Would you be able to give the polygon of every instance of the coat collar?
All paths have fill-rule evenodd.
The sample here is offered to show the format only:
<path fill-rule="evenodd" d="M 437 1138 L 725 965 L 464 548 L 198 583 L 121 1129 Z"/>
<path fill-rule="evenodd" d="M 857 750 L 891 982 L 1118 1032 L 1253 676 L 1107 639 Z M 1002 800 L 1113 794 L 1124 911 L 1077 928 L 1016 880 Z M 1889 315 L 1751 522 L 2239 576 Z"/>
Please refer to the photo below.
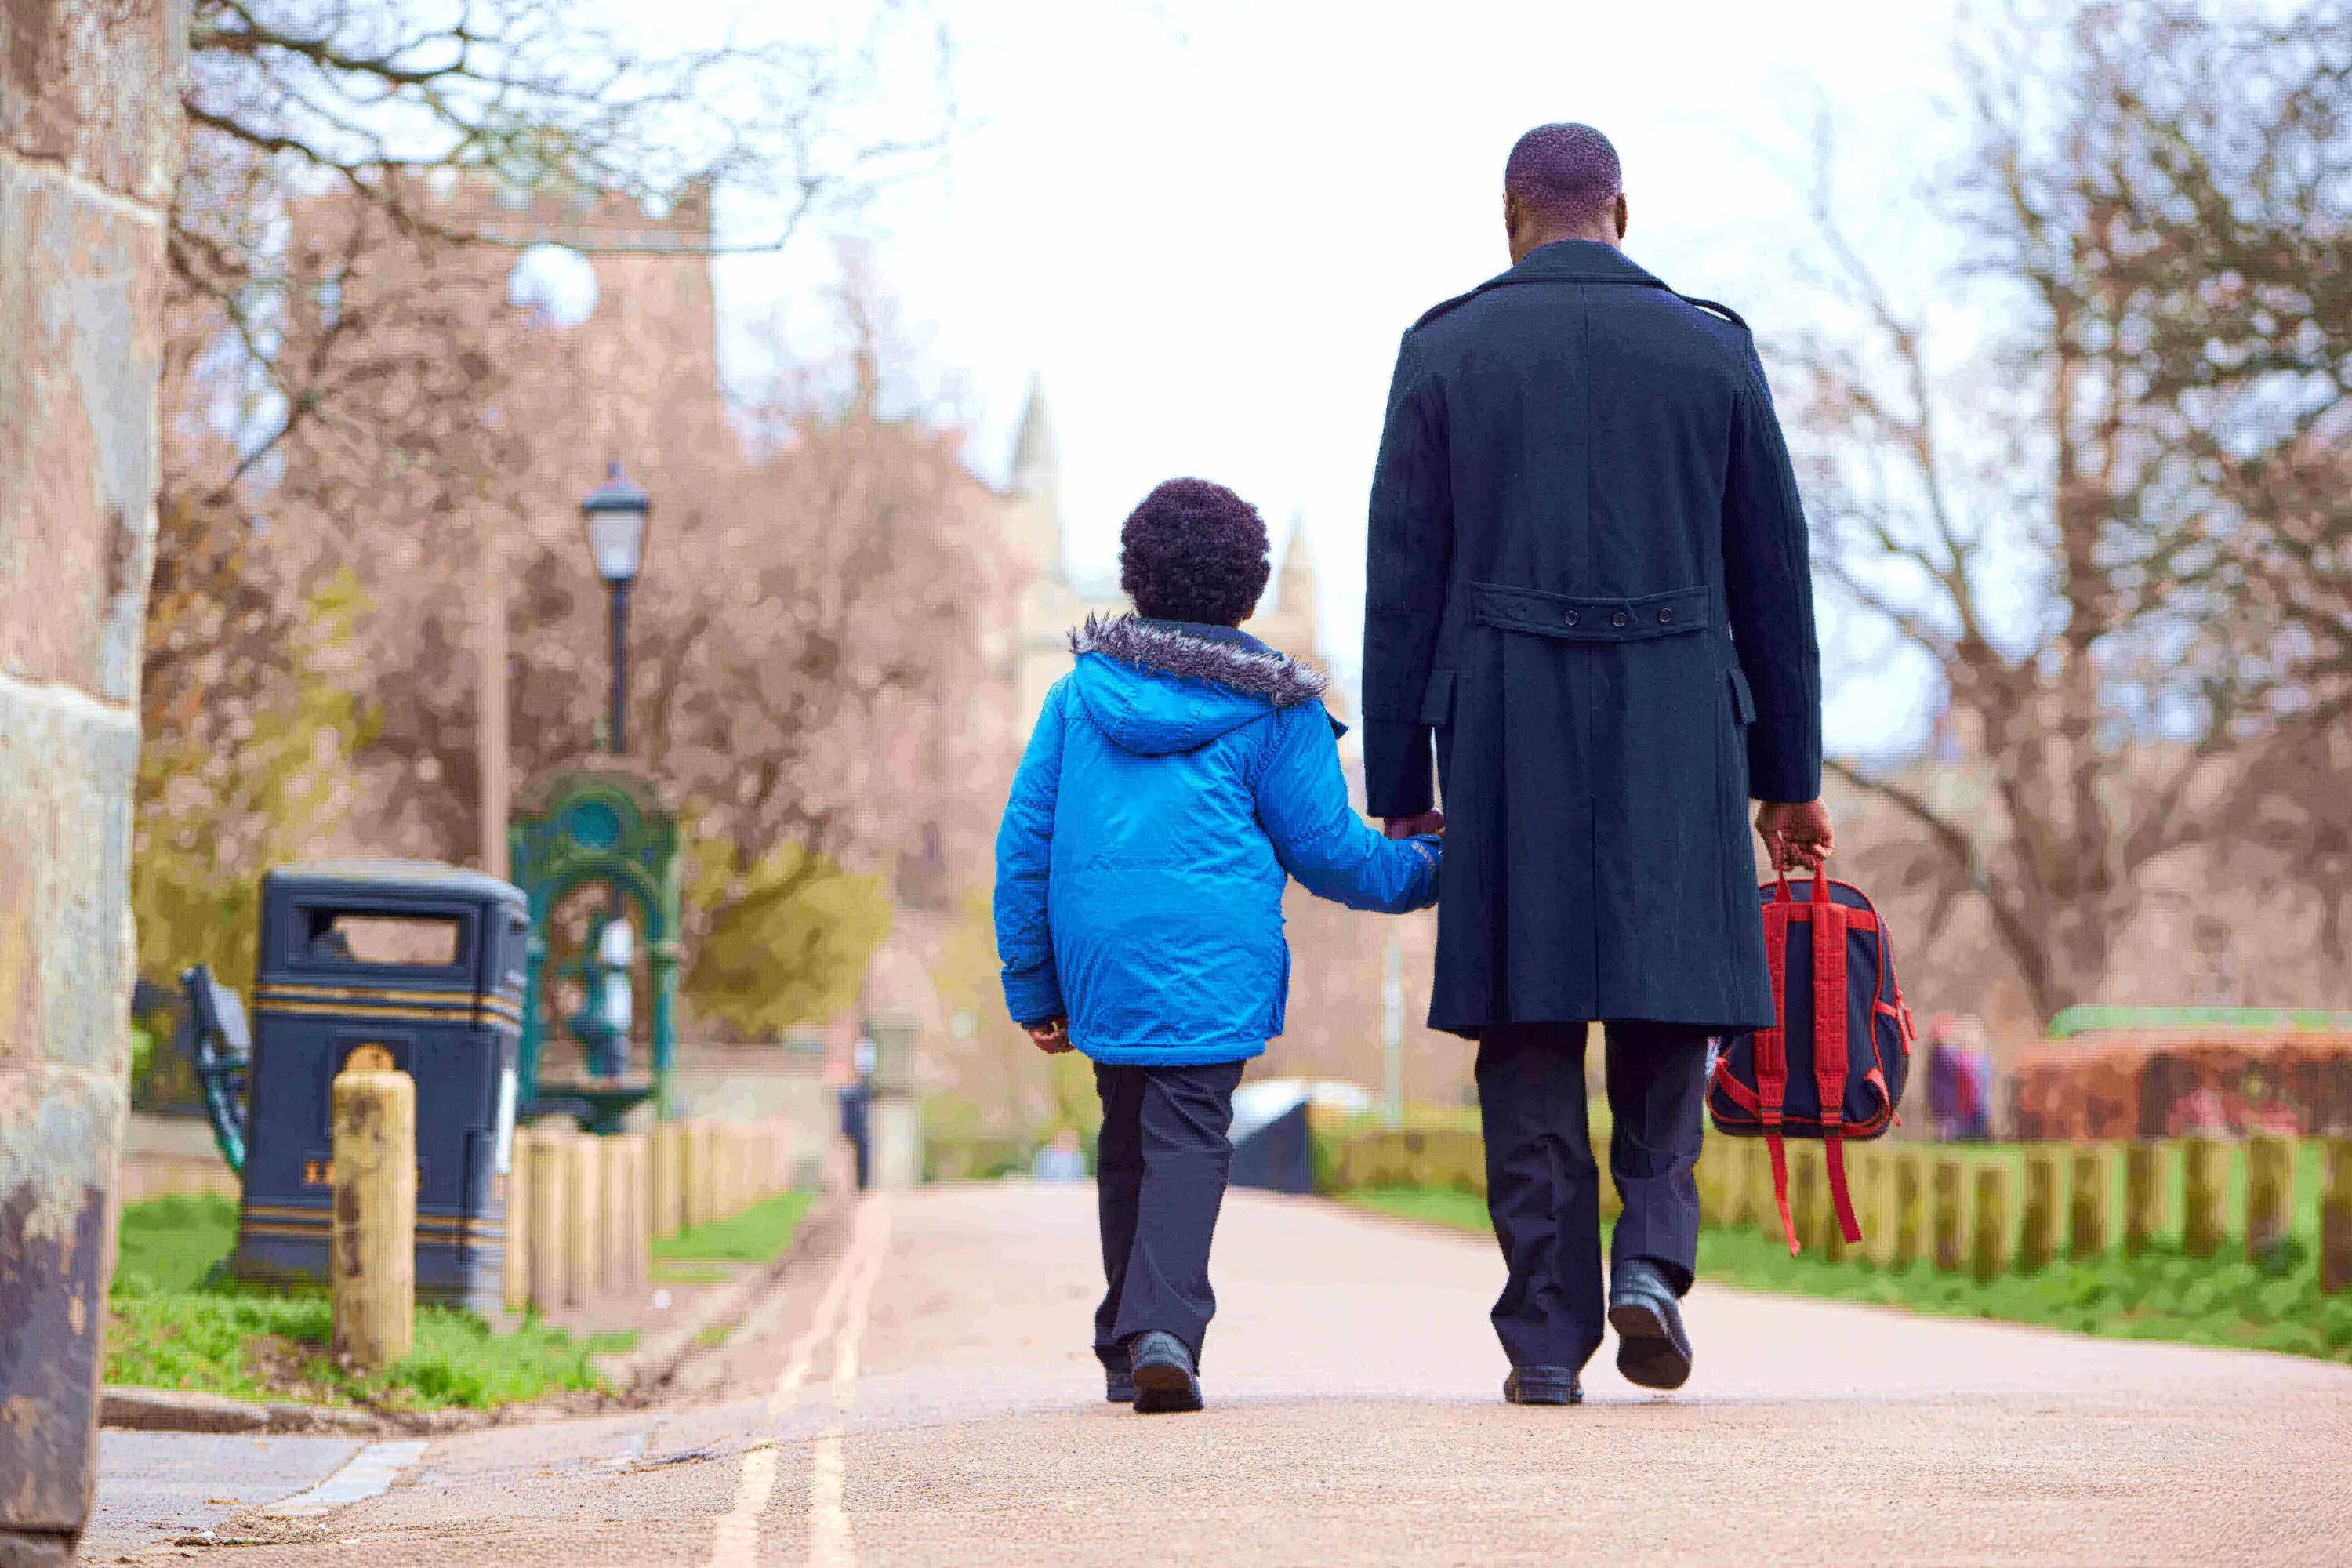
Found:
<path fill-rule="evenodd" d="M 1615 247 L 1600 241 L 1570 239 L 1538 247 L 1511 268 L 1469 291 L 1436 305 L 1413 324 L 1416 330 L 1489 290 L 1518 284 L 1554 283 L 1631 284 L 1673 292 L 1663 281 L 1630 259 Z M 1714 307 L 1726 315 L 1732 314 L 1719 307 Z"/>
<path fill-rule="evenodd" d="M 1660 288 L 1666 286 L 1614 246 L 1593 240 L 1571 239 L 1555 242 L 1535 249 L 1510 269 L 1492 279 L 1485 287 L 1526 282 L 1628 283 Z"/>

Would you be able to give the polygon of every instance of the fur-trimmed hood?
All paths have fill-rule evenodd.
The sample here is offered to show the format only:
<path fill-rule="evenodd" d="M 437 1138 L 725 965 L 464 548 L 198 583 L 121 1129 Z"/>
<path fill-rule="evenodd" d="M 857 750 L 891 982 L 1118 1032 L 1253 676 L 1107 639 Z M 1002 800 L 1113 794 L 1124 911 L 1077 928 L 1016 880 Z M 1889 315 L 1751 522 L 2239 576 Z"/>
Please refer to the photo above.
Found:
<path fill-rule="evenodd" d="M 1329 678 L 1270 648 L 1255 638 L 1236 631 L 1230 639 L 1206 637 L 1174 623 L 1147 621 L 1139 616 L 1129 615 L 1108 618 L 1090 615 L 1085 626 L 1070 632 L 1073 654 L 1099 653 L 1148 670 L 1218 684 L 1246 694 L 1265 697 L 1278 709 L 1322 700 Z"/>
<path fill-rule="evenodd" d="M 1192 751 L 1274 710 L 1320 701 L 1328 679 L 1243 634 L 1216 637 L 1174 624 L 1128 616 L 1093 617 L 1070 635 L 1073 652 L 1080 657 L 1073 679 L 1076 695 L 1101 731 L 1125 750 L 1150 755 Z"/>

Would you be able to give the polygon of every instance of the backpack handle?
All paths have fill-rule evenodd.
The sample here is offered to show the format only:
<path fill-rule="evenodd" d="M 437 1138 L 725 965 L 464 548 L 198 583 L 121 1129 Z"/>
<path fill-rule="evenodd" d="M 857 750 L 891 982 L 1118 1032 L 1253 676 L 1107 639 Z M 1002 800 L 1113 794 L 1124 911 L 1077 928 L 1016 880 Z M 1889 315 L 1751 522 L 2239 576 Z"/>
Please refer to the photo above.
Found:
<path fill-rule="evenodd" d="M 1826 904 L 1832 902 L 1829 891 L 1829 881 L 1823 869 L 1816 868 L 1810 889 L 1810 900 L 1817 904 Z M 1780 903 L 1794 902 L 1786 871 L 1776 871 L 1777 885 L 1775 901 Z"/>

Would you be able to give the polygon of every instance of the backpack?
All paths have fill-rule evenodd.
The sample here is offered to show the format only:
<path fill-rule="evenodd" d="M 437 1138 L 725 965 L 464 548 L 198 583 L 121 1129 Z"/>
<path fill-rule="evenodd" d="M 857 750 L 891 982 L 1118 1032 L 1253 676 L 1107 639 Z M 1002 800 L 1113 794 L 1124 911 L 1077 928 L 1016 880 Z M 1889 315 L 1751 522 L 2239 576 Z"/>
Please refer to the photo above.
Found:
<path fill-rule="evenodd" d="M 1792 1256 L 1799 1248 L 1790 1215 L 1784 1138 L 1822 1141 L 1830 1190 L 1842 1234 L 1849 1244 L 1863 1239 L 1849 1190 L 1843 1147 L 1846 1139 L 1876 1139 L 1893 1123 L 1907 1078 L 1915 1027 L 1900 994 L 1886 931 L 1873 904 L 1859 889 L 1817 872 L 1802 902 L 1792 897 L 1785 874 L 1759 889 L 1777 1027 L 1724 1037 L 1709 1071 L 1708 1107 L 1717 1129 L 1728 1135 L 1767 1140 L 1777 1204 Z"/>

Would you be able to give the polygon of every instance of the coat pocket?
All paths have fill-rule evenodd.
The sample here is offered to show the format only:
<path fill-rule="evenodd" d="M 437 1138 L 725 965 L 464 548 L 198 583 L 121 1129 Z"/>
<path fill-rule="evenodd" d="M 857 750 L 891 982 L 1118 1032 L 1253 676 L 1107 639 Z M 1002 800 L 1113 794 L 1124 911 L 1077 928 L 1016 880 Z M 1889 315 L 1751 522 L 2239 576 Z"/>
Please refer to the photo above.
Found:
<path fill-rule="evenodd" d="M 1444 728 L 1450 723 L 1456 676 L 1454 671 L 1440 669 L 1433 672 L 1424 691 L 1418 717 L 1419 725 Z"/>
<path fill-rule="evenodd" d="M 1751 690 L 1743 671 L 1738 664 L 1728 666 L 1728 679 L 1735 720 L 1738 725 L 1747 726 L 1755 723 L 1756 712 Z"/>

